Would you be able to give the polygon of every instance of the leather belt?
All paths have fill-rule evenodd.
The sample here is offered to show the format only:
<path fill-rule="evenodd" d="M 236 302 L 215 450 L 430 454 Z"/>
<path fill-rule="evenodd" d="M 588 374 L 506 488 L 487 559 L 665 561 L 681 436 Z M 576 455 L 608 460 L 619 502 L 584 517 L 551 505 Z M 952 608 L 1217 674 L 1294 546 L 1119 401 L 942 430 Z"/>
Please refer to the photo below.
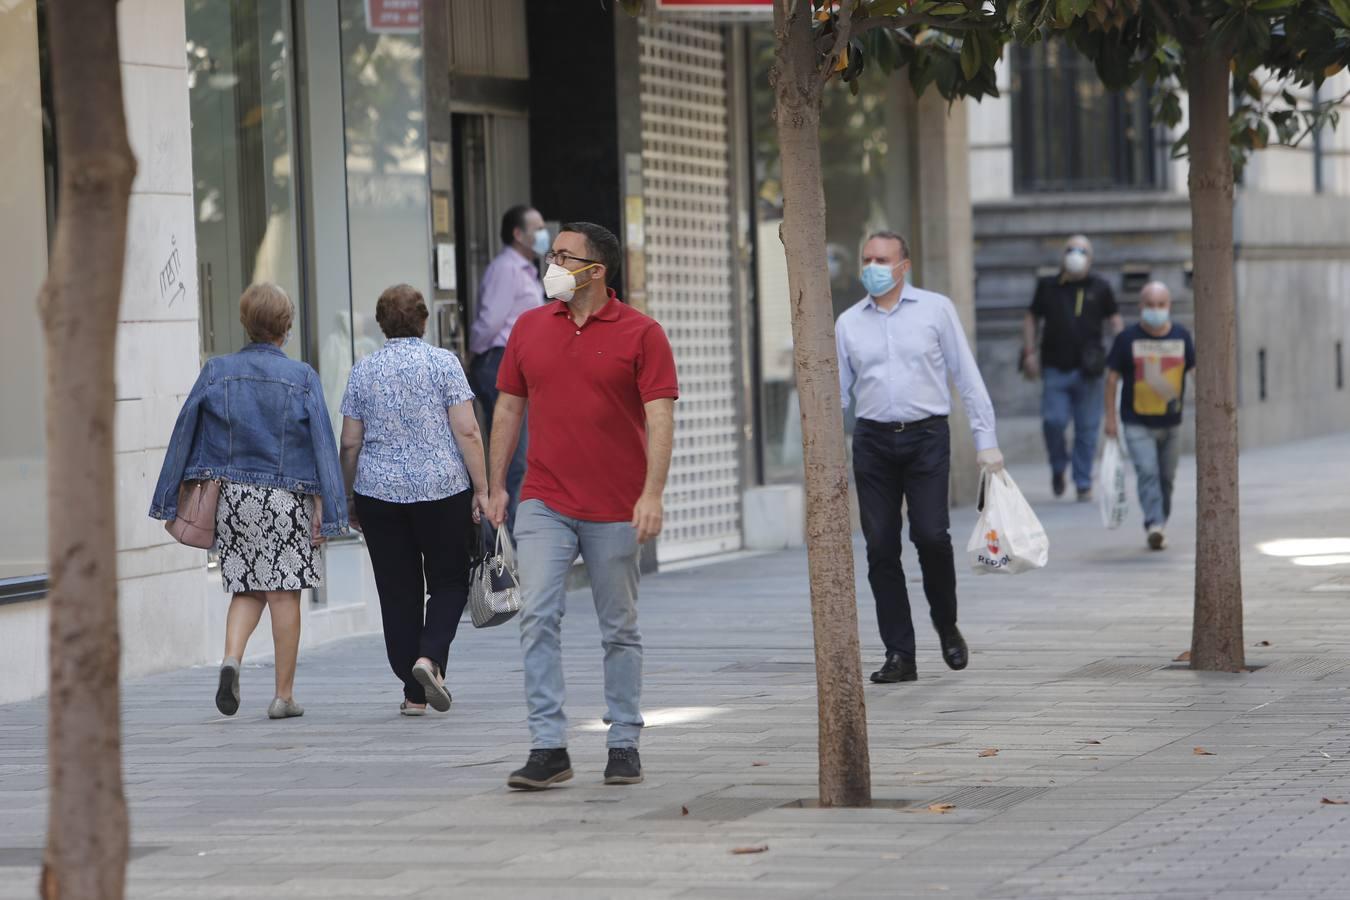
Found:
<path fill-rule="evenodd" d="M 857 423 L 865 425 L 869 427 L 897 432 L 903 432 L 909 429 L 916 428 L 947 421 L 948 417 L 944 415 L 936 415 L 909 422 L 883 422 L 862 418 L 857 419 Z"/>

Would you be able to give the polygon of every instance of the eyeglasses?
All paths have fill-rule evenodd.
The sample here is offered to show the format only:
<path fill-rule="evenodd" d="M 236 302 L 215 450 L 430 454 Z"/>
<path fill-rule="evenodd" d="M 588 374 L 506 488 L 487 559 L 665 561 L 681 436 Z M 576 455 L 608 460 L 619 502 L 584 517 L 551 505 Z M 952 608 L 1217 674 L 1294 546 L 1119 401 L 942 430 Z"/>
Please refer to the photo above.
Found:
<path fill-rule="evenodd" d="M 564 251 L 549 251 L 544 257 L 544 262 L 548 265 L 556 264 L 565 268 L 571 262 L 594 264 L 603 264 L 598 260 L 590 259 L 577 256 L 573 256 Z"/>

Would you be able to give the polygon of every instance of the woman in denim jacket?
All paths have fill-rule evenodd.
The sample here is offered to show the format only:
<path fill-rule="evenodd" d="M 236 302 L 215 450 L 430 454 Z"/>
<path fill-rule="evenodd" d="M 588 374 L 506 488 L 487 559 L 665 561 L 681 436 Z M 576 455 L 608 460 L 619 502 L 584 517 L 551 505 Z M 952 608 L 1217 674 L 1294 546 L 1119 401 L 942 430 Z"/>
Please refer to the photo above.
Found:
<path fill-rule="evenodd" d="M 252 343 L 237 353 L 207 360 L 179 415 L 165 457 L 150 512 L 152 518 L 172 521 L 176 514 L 179 485 L 186 480 L 220 480 L 222 484 L 216 519 L 216 537 L 223 588 L 233 594 L 227 618 L 225 649 L 215 703 L 222 714 L 234 715 L 240 705 L 239 668 L 246 644 L 266 607 L 270 609 L 275 652 L 276 693 L 267 714 L 276 719 L 303 715 L 303 708 L 292 698 L 301 624 L 300 591 L 321 584 L 323 563 L 321 547 L 326 538 L 345 532 L 348 522 L 336 444 L 318 375 L 309 365 L 287 358 L 281 349 L 288 339 L 295 309 L 283 289 L 264 282 L 250 286 L 240 299 L 240 319 Z"/>

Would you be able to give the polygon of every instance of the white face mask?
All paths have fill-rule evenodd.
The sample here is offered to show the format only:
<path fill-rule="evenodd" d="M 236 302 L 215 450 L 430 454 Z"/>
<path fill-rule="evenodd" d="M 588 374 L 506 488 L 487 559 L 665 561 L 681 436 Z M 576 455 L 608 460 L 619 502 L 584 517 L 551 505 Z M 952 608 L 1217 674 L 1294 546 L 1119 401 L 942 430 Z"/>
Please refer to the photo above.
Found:
<path fill-rule="evenodd" d="M 556 299 L 569 303 L 573 298 L 578 287 L 576 279 L 576 274 L 587 269 L 593 268 L 596 264 L 592 263 L 574 272 L 568 270 L 552 262 L 548 268 L 543 278 L 543 284 L 546 296 L 550 299 Z"/>
<path fill-rule="evenodd" d="M 1072 248 L 1066 251 L 1064 258 L 1064 269 L 1067 274 L 1074 276 L 1080 276 L 1086 273 L 1089 267 L 1089 260 L 1087 255 L 1084 251 L 1074 248 Z"/>
<path fill-rule="evenodd" d="M 550 248 L 551 244 L 551 240 L 548 229 L 546 227 L 536 230 L 534 234 L 532 248 L 536 256 L 542 256 L 546 254 Z"/>

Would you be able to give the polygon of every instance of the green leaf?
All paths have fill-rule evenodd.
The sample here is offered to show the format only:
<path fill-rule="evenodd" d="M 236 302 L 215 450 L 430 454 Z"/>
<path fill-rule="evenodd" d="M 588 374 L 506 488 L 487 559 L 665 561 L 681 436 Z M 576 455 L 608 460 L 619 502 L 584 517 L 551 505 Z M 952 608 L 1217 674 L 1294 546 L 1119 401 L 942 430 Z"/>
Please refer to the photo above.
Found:
<path fill-rule="evenodd" d="M 1350 0 L 1328 0 L 1329 4 L 1339 20 L 1347 27 L 1350 27 Z"/>
<path fill-rule="evenodd" d="M 972 79 L 981 68 L 981 54 L 977 39 L 968 34 L 963 41 L 960 56 L 960 65 L 962 73 L 967 80 Z"/>
<path fill-rule="evenodd" d="M 959 2 L 948 2 L 935 7 L 929 11 L 929 14 L 935 16 L 960 16 L 966 14 L 968 11 L 964 4 Z"/>
<path fill-rule="evenodd" d="M 1259 0 L 1251 5 L 1251 9 L 1261 12 L 1269 12 L 1287 9 L 1296 6 L 1299 0 Z"/>

